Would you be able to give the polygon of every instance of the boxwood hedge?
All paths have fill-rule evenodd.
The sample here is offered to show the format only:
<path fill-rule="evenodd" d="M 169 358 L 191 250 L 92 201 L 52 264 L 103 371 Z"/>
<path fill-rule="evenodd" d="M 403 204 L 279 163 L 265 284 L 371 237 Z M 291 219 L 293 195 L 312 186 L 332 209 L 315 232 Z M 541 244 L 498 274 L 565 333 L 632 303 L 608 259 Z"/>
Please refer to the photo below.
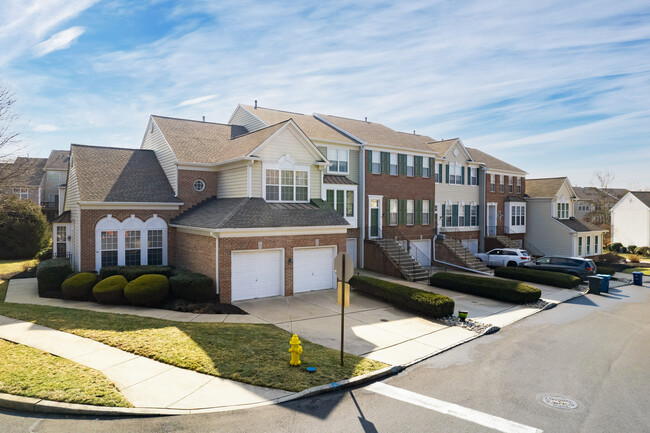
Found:
<path fill-rule="evenodd" d="M 389 302 L 398 307 L 413 311 L 420 314 L 434 318 L 448 316 L 452 315 L 454 311 L 454 302 L 451 298 L 423 290 L 366 276 L 354 276 L 350 281 L 351 286 L 357 290 L 380 298 Z"/>
<path fill-rule="evenodd" d="M 49 259 L 39 263 L 37 267 L 36 275 L 38 286 L 39 295 L 43 295 L 44 292 L 55 291 L 60 291 L 62 282 L 73 272 L 69 261 L 65 259 Z"/>
<path fill-rule="evenodd" d="M 92 292 L 98 302 L 102 304 L 124 304 L 128 302 L 124 294 L 124 289 L 128 283 L 125 277 L 121 275 L 113 275 L 102 280 L 93 287 Z"/>
<path fill-rule="evenodd" d="M 501 267 L 495 269 L 494 274 L 499 277 L 523 281 L 544 284 L 557 287 L 570 289 L 580 284 L 581 280 L 580 278 L 572 275 L 554 272 L 522 268 L 511 268 Z"/>
<path fill-rule="evenodd" d="M 168 278 L 172 276 L 174 272 L 170 266 L 146 265 L 140 265 L 138 266 L 116 266 L 104 267 L 100 269 L 100 277 L 103 279 L 115 275 L 121 275 L 125 277 L 127 281 L 131 281 L 143 275 L 154 274 L 164 275 Z"/>
<path fill-rule="evenodd" d="M 147 274 L 139 277 L 129 282 L 124 289 L 124 295 L 132 304 L 140 306 L 153 306 L 161 304 L 169 292 L 169 283 L 166 276 L 157 274 Z"/>
<path fill-rule="evenodd" d="M 85 272 L 81 272 L 72 275 L 62 283 L 61 288 L 65 299 L 84 300 L 88 299 L 97 280 L 97 276 L 95 273 Z"/>
<path fill-rule="evenodd" d="M 430 277 L 430 284 L 434 286 L 479 296 L 521 304 L 537 302 L 541 295 L 541 290 L 526 284 L 518 282 L 486 277 L 480 277 L 469 275 L 444 272 L 438 272 Z"/>
<path fill-rule="evenodd" d="M 213 280 L 203 274 L 187 272 L 179 272 L 169 278 L 169 283 L 172 293 L 178 298 L 184 299 L 193 302 L 210 302 L 216 300 L 216 293 Z"/>

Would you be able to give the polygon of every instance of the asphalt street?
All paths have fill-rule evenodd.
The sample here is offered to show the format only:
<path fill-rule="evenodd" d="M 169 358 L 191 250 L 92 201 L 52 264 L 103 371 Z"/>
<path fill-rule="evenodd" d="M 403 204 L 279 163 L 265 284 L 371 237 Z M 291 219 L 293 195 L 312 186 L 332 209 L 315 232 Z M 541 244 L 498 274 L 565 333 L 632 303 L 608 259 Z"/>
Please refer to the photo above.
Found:
<path fill-rule="evenodd" d="M 0 411 L 0 432 L 6 432 L 229 432 L 306 432 L 310 431 L 343 432 L 480 432 L 493 431 L 516 432 L 650 432 L 650 398 L 648 394 L 650 377 L 650 287 L 627 287 L 604 295 L 587 295 L 527 318 L 492 335 L 483 337 L 432 358 L 378 383 L 322 395 L 281 405 L 203 415 L 145 418 L 89 418 L 28 415 L 10 411 Z M 568 404 L 575 401 L 576 408 L 557 408 L 542 402 L 546 396 L 555 397 L 553 401 Z"/>

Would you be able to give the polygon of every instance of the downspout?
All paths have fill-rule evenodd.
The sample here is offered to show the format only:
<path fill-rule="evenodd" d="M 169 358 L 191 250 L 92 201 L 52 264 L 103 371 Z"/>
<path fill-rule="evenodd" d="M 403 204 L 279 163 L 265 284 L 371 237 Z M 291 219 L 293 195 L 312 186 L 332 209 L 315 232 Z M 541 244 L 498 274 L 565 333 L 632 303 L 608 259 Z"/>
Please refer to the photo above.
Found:
<path fill-rule="evenodd" d="M 210 234 L 214 239 L 215 237 L 215 276 L 216 294 L 219 295 L 219 239 L 216 233 L 214 232 L 210 232 Z"/>
<path fill-rule="evenodd" d="M 359 163 L 360 164 L 359 171 L 360 174 L 359 179 L 359 186 L 360 206 L 358 206 L 360 211 L 360 218 L 361 224 L 360 223 L 359 255 L 359 268 L 364 268 L 365 258 L 365 202 L 366 204 L 365 195 L 365 179 L 366 175 L 365 150 L 365 144 L 361 144 Z"/>
<path fill-rule="evenodd" d="M 433 238 L 433 246 L 432 244 L 433 252 L 433 262 L 435 263 L 439 263 L 448 266 L 454 267 L 459 269 L 464 270 L 489 276 L 493 276 L 492 274 L 485 272 L 457 265 L 439 260 L 436 259 L 435 254 L 435 243 L 438 236 L 436 233 Z"/>
<path fill-rule="evenodd" d="M 487 168 L 484 164 L 479 167 L 479 210 L 478 214 L 479 232 L 479 251 L 485 251 L 485 230 L 486 226 L 485 222 L 485 218 L 487 211 L 486 188 L 486 174 Z"/>

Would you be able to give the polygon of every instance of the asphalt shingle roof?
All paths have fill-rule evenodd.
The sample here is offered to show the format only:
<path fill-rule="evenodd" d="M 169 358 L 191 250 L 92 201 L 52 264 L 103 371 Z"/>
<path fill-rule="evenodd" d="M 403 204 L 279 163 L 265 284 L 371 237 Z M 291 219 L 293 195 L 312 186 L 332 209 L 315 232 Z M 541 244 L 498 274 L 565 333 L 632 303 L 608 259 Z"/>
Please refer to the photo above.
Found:
<path fill-rule="evenodd" d="M 180 163 L 202 163 L 211 164 L 230 161 L 248 156 L 253 150 L 284 125 L 286 121 L 250 133 L 242 126 L 180 119 L 158 116 L 152 116 Z"/>
<path fill-rule="evenodd" d="M 474 148 L 466 148 L 473 160 L 477 162 L 481 162 L 485 164 L 488 169 L 500 170 L 525 175 L 526 172 L 493 156 Z M 526 192 L 528 192 L 529 185 L 527 180 L 526 185 Z"/>
<path fill-rule="evenodd" d="M 69 155 L 71 153 L 67 150 L 52 150 L 50 154 L 44 167 L 45 170 L 68 170 Z"/>
<path fill-rule="evenodd" d="M 437 141 L 432 138 L 424 135 L 406 133 L 396 131 L 379 123 L 365 121 L 329 115 L 319 114 L 317 115 L 347 132 L 371 145 L 399 147 L 407 149 L 430 152 L 435 152 L 428 143 Z"/>
<path fill-rule="evenodd" d="M 271 125 L 291 119 L 295 122 L 302 131 L 311 139 L 320 139 L 326 141 L 332 141 L 351 144 L 358 144 L 347 136 L 313 116 L 300 113 L 291 112 L 272 109 L 239 104 L 255 115 L 268 125 Z"/>
<path fill-rule="evenodd" d="M 0 169 L 3 172 L 0 178 L 4 177 L 5 173 L 10 173 L 10 177 L 5 183 L 10 186 L 40 186 L 44 173 L 43 169 L 47 161 L 47 158 L 39 158 L 17 157 L 13 163 L 6 163 L 0 164 Z"/>
<path fill-rule="evenodd" d="M 632 194 L 645 204 L 646 206 L 650 207 L 650 192 L 642 191 L 635 192 L 633 191 L 630 193 Z"/>
<path fill-rule="evenodd" d="M 295 227 L 320 226 L 348 226 L 347 221 L 327 203 L 322 200 L 314 200 L 310 203 L 267 203 L 263 198 L 213 198 L 187 210 L 173 220 L 171 224 L 193 227 L 216 229 Z"/>
<path fill-rule="evenodd" d="M 345 176 L 339 175 L 324 175 L 323 178 L 323 183 L 328 184 L 351 185 L 358 185 L 350 179 Z"/>
<path fill-rule="evenodd" d="M 81 201 L 104 202 L 147 202 L 180 203 L 179 199 L 174 196 L 174 192 L 153 151 L 148 150 L 87 146 L 72 144 L 71 149 L 71 154 L 73 158 L 73 165 L 76 172 Z"/>
<path fill-rule="evenodd" d="M 557 178 L 551 178 L 529 179 L 526 180 L 526 195 L 535 198 L 542 198 L 555 197 L 564 182 L 568 178 L 564 177 L 559 177 Z"/>
<path fill-rule="evenodd" d="M 567 227 L 577 232 L 603 231 L 604 230 L 596 226 L 583 221 L 578 220 L 574 217 L 570 217 L 569 219 L 558 219 L 559 222 L 563 224 Z"/>

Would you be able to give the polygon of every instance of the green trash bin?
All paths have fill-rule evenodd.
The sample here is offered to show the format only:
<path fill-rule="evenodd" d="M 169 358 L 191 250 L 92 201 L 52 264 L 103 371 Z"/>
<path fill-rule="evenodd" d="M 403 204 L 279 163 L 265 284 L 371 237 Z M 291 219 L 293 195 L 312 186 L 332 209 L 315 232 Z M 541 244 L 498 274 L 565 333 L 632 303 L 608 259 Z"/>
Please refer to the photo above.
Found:
<path fill-rule="evenodd" d="M 598 274 L 595 276 L 602 278 L 601 287 L 600 286 L 600 291 L 604 293 L 608 293 L 609 288 L 609 284 L 611 277 L 611 275 L 607 274 Z"/>
<path fill-rule="evenodd" d="M 600 294 L 600 291 L 602 282 L 602 278 L 597 276 L 589 276 L 588 279 L 589 288 L 588 293 L 595 294 Z"/>
<path fill-rule="evenodd" d="M 632 273 L 633 277 L 633 284 L 635 285 L 642 286 L 643 282 L 642 281 L 643 277 L 643 273 L 638 271 L 636 271 Z"/>

